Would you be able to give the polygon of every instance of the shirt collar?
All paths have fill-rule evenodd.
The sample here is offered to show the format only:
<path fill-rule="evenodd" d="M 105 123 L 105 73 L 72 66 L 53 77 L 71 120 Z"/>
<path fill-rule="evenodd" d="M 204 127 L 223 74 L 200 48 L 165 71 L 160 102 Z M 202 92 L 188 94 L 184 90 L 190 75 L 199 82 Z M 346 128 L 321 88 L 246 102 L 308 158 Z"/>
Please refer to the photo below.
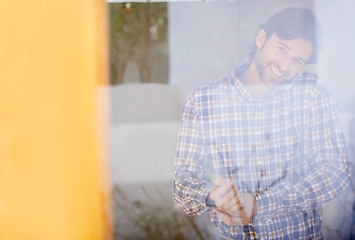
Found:
<path fill-rule="evenodd" d="M 245 87 L 239 80 L 238 77 L 245 73 L 249 66 L 249 64 L 247 63 L 242 63 L 234 69 L 231 75 L 231 84 L 235 94 L 232 95 L 235 96 L 241 100 L 244 98 L 252 100 L 250 99 L 252 99 L 248 91 Z"/>
<path fill-rule="evenodd" d="M 236 92 L 239 97 L 243 99 L 244 98 L 252 99 L 248 91 L 245 87 L 238 79 L 238 77 L 245 73 L 247 70 L 250 64 L 245 62 L 237 66 L 233 71 L 231 77 L 231 84 L 233 85 Z M 274 95 L 272 94 L 280 91 L 281 92 L 287 92 L 291 89 L 295 82 L 297 82 L 303 72 L 303 69 L 302 71 L 292 79 L 291 80 L 282 82 L 275 87 L 271 90 L 269 91 L 267 95 Z"/>

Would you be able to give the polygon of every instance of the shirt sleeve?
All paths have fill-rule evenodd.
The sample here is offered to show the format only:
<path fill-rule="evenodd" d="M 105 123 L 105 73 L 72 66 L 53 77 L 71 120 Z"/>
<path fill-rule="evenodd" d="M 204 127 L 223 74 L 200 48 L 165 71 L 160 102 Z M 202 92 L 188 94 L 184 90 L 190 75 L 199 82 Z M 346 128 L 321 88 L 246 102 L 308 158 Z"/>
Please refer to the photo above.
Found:
<path fill-rule="evenodd" d="M 193 95 L 190 95 L 184 108 L 182 115 L 178 141 L 174 166 L 174 172 L 172 180 L 173 193 L 175 201 L 188 215 L 199 215 L 210 211 L 210 208 L 206 204 L 206 199 L 212 185 L 210 181 L 206 177 L 205 171 L 206 163 L 206 157 L 204 145 L 204 141 L 198 114 L 196 110 L 196 105 L 193 98 Z"/>
<path fill-rule="evenodd" d="M 277 214 L 287 214 L 293 211 L 309 211 L 312 209 L 318 209 L 325 202 L 330 200 L 342 191 L 346 187 L 350 180 L 351 173 L 348 152 L 344 139 L 342 131 L 335 99 L 329 91 L 323 89 L 311 104 L 309 113 L 308 144 L 307 162 L 309 167 L 306 170 L 305 178 L 293 183 L 285 182 L 265 192 L 254 194 L 257 200 L 258 210 L 256 217 L 270 217 Z"/>

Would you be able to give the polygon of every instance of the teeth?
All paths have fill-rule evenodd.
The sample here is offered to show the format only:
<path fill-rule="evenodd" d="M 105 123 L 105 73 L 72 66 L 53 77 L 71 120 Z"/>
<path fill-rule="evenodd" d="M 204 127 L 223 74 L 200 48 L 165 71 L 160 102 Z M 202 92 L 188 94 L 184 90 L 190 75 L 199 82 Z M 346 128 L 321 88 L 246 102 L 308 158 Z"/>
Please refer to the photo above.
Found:
<path fill-rule="evenodd" d="M 280 76 L 284 75 L 278 71 L 272 66 L 270 66 L 271 70 L 277 75 Z"/>

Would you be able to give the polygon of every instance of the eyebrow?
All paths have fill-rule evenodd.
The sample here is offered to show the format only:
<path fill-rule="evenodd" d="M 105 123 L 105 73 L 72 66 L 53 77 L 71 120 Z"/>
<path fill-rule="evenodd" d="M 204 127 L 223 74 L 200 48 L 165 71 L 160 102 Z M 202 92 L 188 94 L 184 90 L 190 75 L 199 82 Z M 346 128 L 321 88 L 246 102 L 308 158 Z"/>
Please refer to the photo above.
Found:
<path fill-rule="evenodd" d="M 286 44 L 282 42 L 278 42 L 279 44 L 283 46 L 289 50 L 291 50 L 291 48 Z M 303 58 L 299 57 L 295 57 L 304 63 L 306 63 L 306 62 Z"/>

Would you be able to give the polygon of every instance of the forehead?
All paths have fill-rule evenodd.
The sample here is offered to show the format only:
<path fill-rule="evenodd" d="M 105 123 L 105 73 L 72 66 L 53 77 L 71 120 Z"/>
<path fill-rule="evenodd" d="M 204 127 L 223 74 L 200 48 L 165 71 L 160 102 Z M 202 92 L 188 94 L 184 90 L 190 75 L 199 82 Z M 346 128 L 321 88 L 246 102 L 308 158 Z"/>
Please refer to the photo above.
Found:
<path fill-rule="evenodd" d="M 309 41 L 303 38 L 297 38 L 289 40 L 282 39 L 277 36 L 276 34 L 272 34 L 269 38 L 267 42 L 267 44 L 274 46 L 282 46 L 291 54 L 295 57 L 303 58 L 306 62 L 309 59 L 312 53 L 314 48 L 312 43 Z"/>

